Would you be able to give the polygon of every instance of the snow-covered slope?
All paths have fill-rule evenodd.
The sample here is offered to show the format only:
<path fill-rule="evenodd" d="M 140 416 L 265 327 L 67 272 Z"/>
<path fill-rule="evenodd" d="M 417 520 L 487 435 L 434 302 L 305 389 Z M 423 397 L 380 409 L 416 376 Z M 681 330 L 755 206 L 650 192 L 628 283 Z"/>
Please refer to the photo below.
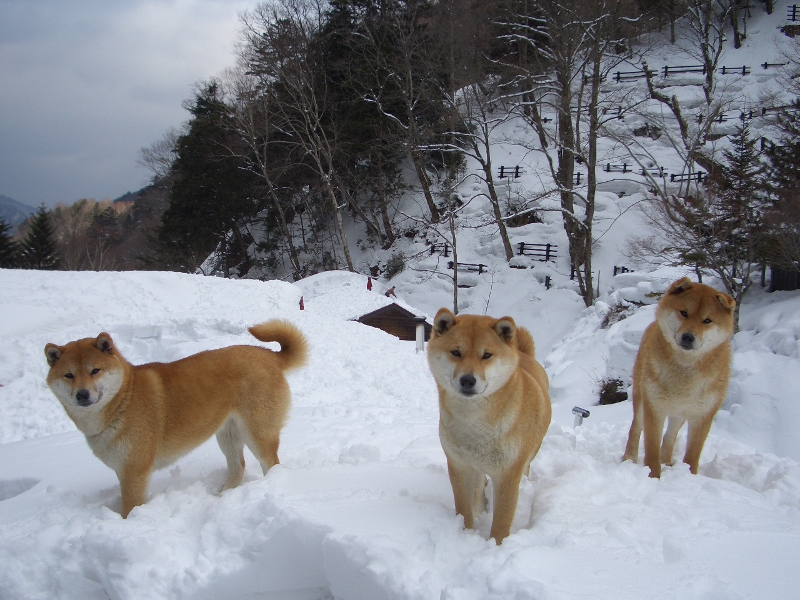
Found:
<path fill-rule="evenodd" d="M 398 218 L 398 229 L 419 229 L 392 249 L 405 256 L 406 270 L 366 291 L 366 276 L 337 272 L 319 274 L 297 283 L 238 281 L 165 273 L 50 273 L 0 270 L 0 599 L 61 599 L 224 598 L 380 600 L 385 599 L 476 600 L 493 599 L 728 599 L 797 597 L 800 586 L 800 432 L 800 293 L 766 294 L 756 286 L 743 307 L 728 398 L 714 422 L 696 477 L 679 463 L 654 481 L 641 464 L 620 463 L 632 412 L 630 402 L 597 407 L 599 383 L 614 378 L 629 386 L 634 357 L 660 291 L 683 273 L 626 251 L 630 237 L 643 233 L 641 176 L 600 173 L 593 256 L 600 301 L 586 310 L 570 278 L 562 218 L 555 205 L 540 204 L 542 222 L 510 228 L 511 241 L 554 244 L 555 259 L 545 264 L 517 256 L 509 268 L 498 237 L 487 223 L 481 184 L 469 176 L 457 191 L 466 204 L 459 217 L 459 260 L 487 265 L 483 274 L 462 274 L 458 303 L 460 311 L 511 317 L 531 331 L 551 382 L 553 421 L 529 477 L 524 479 L 512 534 L 499 548 L 488 540 L 489 516 L 479 519 L 476 531 L 464 531 L 456 515 L 439 439 L 436 390 L 425 360 L 412 344 L 350 320 L 387 304 L 383 291 L 394 285 L 399 302 L 427 317 L 454 301 L 446 258 L 429 250 L 435 234 Z M 206 349 L 254 341 L 245 328 L 272 317 L 289 319 L 307 335 L 312 349 L 309 366 L 289 376 L 294 405 L 279 448 L 281 463 L 264 477 L 250 454 L 244 484 L 219 496 L 226 462 L 213 439 L 152 479 L 148 502 L 122 521 L 117 478 L 91 452 L 45 384 L 44 345 L 109 332 L 131 362 L 169 361 Z M 757 67 L 761 61 L 782 62 L 776 46 L 785 3 L 777 3 L 775 15 L 752 20 L 746 48 L 726 54 L 725 65 L 750 65 L 752 74 L 732 82 L 741 109 L 776 89 L 774 71 Z M 520 180 L 506 180 L 500 192 L 511 202 L 540 192 L 547 184 L 540 157 L 511 141 L 526 133 L 516 121 L 497 131 L 495 164 L 524 167 Z M 354 243 L 357 267 L 364 273 L 387 260 L 385 251 Z M 625 160 L 626 149 L 607 139 L 601 143 L 601 162 Z M 646 148 L 661 166 L 677 165 L 663 139 Z M 674 80 L 671 90 L 685 100 L 697 91 L 690 76 Z M 589 409 L 592 415 L 577 429 L 570 411 L 575 404 Z M 653 66 L 679 60 L 662 47 Z M 752 121 L 759 136 L 769 134 L 769 118 Z M 625 318 L 608 324 L 607 314 L 622 307 Z M 616 265 L 639 270 L 615 277 Z M 679 434 L 676 456 L 685 448 L 684 432 Z"/>
<path fill-rule="evenodd" d="M 683 464 L 667 469 L 660 481 L 650 480 L 641 464 L 620 463 L 631 415 L 630 402 L 596 407 L 596 383 L 607 374 L 628 377 L 638 339 L 653 313 L 650 305 L 607 329 L 599 329 L 605 304 L 584 310 L 563 300 L 568 290 L 518 289 L 511 278 L 491 295 L 500 312 L 513 313 L 526 296 L 538 310 L 520 314 L 537 339 L 549 336 L 543 315 L 551 314 L 560 333 L 542 359 L 553 382 L 554 420 L 528 479 L 524 479 L 513 533 L 500 548 L 488 540 L 489 516 L 480 519 L 477 531 L 464 531 L 455 513 L 443 454 L 438 440 L 436 391 L 423 354 L 415 354 L 414 345 L 341 317 L 341 303 L 369 306 L 366 278 L 333 272 L 308 283 L 236 281 L 166 273 L 59 273 L 0 271 L 0 425 L 0 598 L 128 599 L 151 598 L 387 599 L 585 598 L 790 598 L 800 582 L 795 563 L 800 547 L 800 443 L 791 426 L 796 407 L 800 295 L 791 293 L 759 296 L 744 307 L 729 401 L 715 422 L 696 477 Z M 282 463 L 264 477 L 249 453 L 244 485 L 220 495 L 226 461 L 213 440 L 152 478 L 148 502 L 122 521 L 118 485 L 114 473 L 95 458 L 45 385 L 44 345 L 108 331 L 130 361 L 172 360 L 203 349 L 253 341 L 245 327 L 271 317 L 289 318 L 308 336 L 312 350 L 309 366 L 290 376 L 294 404 L 279 453 Z M 621 277 L 606 304 L 663 289 L 675 272 Z M 570 410 L 577 403 L 593 413 L 581 427 L 573 428 Z M 429 298 L 420 286 L 419 304 L 411 294 L 404 299 L 430 315 Z M 304 294 L 308 309 L 299 311 L 299 295 Z"/>

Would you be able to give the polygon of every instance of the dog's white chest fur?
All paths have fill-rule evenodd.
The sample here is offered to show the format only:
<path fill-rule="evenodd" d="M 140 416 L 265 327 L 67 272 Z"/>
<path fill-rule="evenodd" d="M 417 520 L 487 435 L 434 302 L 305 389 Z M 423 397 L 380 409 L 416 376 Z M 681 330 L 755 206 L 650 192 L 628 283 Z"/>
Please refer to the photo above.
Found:
<path fill-rule="evenodd" d="M 645 383 L 651 405 L 656 406 L 657 410 L 666 416 L 678 417 L 687 420 L 715 411 L 720 400 L 713 390 L 714 381 L 713 377 L 703 377 L 696 373 L 689 374 L 690 369 L 684 371 L 672 365 L 665 366 L 654 363 L 652 367 L 657 377 Z"/>
<path fill-rule="evenodd" d="M 118 474 L 120 474 L 126 457 L 126 447 L 117 438 L 117 430 L 113 426 L 109 426 L 100 433 L 92 436 L 86 435 L 87 442 L 93 452 L 101 461 L 112 469 Z"/>
<path fill-rule="evenodd" d="M 441 411 L 439 432 L 441 442 L 446 454 L 452 458 L 471 465 L 490 475 L 504 470 L 516 457 L 518 450 L 515 444 L 510 443 L 505 437 L 507 426 L 504 419 L 494 424 L 489 424 L 481 407 L 474 406 L 466 410 L 462 408 L 457 411 L 457 417 L 448 415 L 445 411 Z"/>

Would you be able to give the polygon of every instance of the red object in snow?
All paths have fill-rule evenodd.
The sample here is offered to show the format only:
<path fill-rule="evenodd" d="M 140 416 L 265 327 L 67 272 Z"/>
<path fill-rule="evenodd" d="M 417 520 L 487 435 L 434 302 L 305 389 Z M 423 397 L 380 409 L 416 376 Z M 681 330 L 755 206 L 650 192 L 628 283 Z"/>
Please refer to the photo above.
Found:
<path fill-rule="evenodd" d="M 300 310 L 304 310 L 304 301 L 302 295 L 299 302 L 299 308 Z"/>
<path fill-rule="evenodd" d="M 368 291 L 371 291 L 373 286 L 371 277 L 368 277 L 367 286 L 366 286 Z"/>

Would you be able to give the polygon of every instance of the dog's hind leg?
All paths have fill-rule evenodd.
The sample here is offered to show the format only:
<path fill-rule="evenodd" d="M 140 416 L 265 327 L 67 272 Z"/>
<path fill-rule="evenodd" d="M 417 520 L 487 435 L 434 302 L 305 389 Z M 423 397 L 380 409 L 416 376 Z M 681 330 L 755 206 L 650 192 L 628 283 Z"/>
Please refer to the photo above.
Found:
<path fill-rule="evenodd" d="M 241 421 L 235 416 L 230 416 L 218 431 L 216 435 L 219 446 L 226 457 L 228 469 L 227 478 L 221 492 L 236 487 L 241 483 L 244 473 L 245 462 L 243 452 L 245 441 L 245 437 Z"/>
<path fill-rule="evenodd" d="M 674 464 L 673 458 L 673 452 L 678 432 L 683 425 L 685 420 L 678 417 L 669 417 L 667 429 L 664 435 L 660 453 L 662 463 L 670 466 Z"/>

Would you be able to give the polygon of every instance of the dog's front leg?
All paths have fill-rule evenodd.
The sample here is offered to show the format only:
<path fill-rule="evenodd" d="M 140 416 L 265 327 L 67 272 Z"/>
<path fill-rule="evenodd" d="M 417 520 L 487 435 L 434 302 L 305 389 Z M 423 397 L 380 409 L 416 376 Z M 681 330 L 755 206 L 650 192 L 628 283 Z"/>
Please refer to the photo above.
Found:
<path fill-rule="evenodd" d="M 661 448 L 662 434 L 665 420 L 665 416 L 659 413 L 655 410 L 650 402 L 643 402 L 644 449 L 645 451 L 644 464 L 650 468 L 650 477 L 655 478 L 660 478 L 661 472 Z"/>
<path fill-rule="evenodd" d="M 490 535 L 498 545 L 509 535 L 516 509 L 518 500 L 520 483 L 524 466 L 515 465 L 510 469 L 493 480 L 494 488 L 493 517 Z"/>
<path fill-rule="evenodd" d="M 136 464 L 126 464 L 119 478 L 120 480 L 122 503 L 122 517 L 126 518 L 132 509 L 137 506 L 145 503 L 147 490 L 152 467 L 152 463 L 148 465 Z"/>
<path fill-rule="evenodd" d="M 628 460 L 636 462 L 638 458 L 638 454 L 639 444 L 643 427 L 643 410 L 642 406 L 644 402 L 644 398 L 638 398 L 637 395 L 644 396 L 644 392 L 634 388 L 633 409 L 633 416 L 625 452 L 622 458 L 623 461 Z M 642 401 L 637 403 L 637 399 Z"/>
<path fill-rule="evenodd" d="M 660 454 L 662 464 L 671 466 L 675 463 L 672 458 L 675 444 L 678 432 L 685 422 L 681 417 L 669 417 L 668 421 L 667 430 L 663 438 Z"/>
<path fill-rule="evenodd" d="M 447 455 L 448 473 L 453 491 L 456 513 L 463 516 L 465 528 L 472 529 L 474 526 L 474 507 L 476 494 L 479 487 L 483 491 L 483 487 L 480 484 L 485 482 L 484 477 L 476 470 L 469 465 L 452 459 Z"/>

